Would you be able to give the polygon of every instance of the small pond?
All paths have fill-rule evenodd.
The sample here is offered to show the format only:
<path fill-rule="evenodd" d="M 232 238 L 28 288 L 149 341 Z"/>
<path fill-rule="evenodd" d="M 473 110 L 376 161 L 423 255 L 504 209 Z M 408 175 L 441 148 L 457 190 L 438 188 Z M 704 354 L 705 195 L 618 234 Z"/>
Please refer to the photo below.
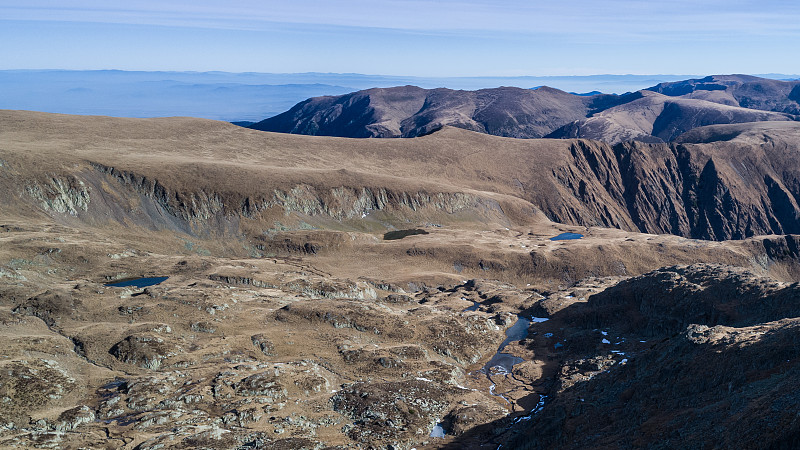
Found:
<path fill-rule="evenodd" d="M 120 281 L 118 282 L 105 284 L 105 286 L 114 287 L 132 287 L 141 288 L 145 287 L 159 284 L 168 279 L 168 277 L 147 277 Z"/>
<path fill-rule="evenodd" d="M 550 238 L 551 241 L 567 240 L 571 240 L 580 239 L 585 236 L 581 235 L 583 234 L 566 232 Z"/>
<path fill-rule="evenodd" d="M 464 309 L 462 312 L 477 311 L 478 309 L 481 305 L 481 303 L 476 301 L 473 301 L 473 305 L 469 307 Z"/>
<path fill-rule="evenodd" d="M 422 229 L 406 229 L 404 230 L 398 230 L 386 232 L 384 235 L 384 240 L 395 240 L 402 239 L 408 236 L 419 235 L 425 235 L 430 233 Z"/>
<path fill-rule="evenodd" d="M 439 423 L 434 427 L 429 436 L 430 437 L 440 438 L 444 438 L 447 433 L 446 432 L 441 423 Z"/>

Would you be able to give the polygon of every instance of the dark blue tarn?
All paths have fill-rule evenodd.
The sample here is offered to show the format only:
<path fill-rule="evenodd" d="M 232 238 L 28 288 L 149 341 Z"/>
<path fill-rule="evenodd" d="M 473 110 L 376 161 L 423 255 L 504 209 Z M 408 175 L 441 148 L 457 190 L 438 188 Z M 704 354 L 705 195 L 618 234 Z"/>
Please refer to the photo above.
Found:
<path fill-rule="evenodd" d="M 147 277 L 129 280 L 106 284 L 105 286 L 114 287 L 128 287 L 132 286 L 134 287 L 141 288 L 149 286 L 156 285 L 168 279 L 168 277 Z"/>
<path fill-rule="evenodd" d="M 584 236 L 583 235 L 578 233 L 572 233 L 566 232 L 568 233 L 562 233 L 554 237 L 553 237 L 549 239 L 553 241 L 562 240 L 569 240 L 580 239 Z"/>

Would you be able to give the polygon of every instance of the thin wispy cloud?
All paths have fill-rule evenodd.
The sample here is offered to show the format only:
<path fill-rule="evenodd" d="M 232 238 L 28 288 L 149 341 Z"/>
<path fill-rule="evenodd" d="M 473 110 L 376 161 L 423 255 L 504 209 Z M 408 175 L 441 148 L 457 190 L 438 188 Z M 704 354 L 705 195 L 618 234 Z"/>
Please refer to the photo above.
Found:
<path fill-rule="evenodd" d="M 510 1 L 505 2 L 390 0 L 353 0 L 345 2 L 333 2 L 324 0 L 276 1 L 241 1 L 234 4 L 220 1 L 172 2 L 143 1 L 122 3 L 75 0 L 54 3 L 40 0 L 27 2 L 23 5 L 0 7 L 6 20 L 38 20 L 137 24 L 144 25 L 189 26 L 254 29 L 276 23 L 309 24 L 353 27 L 419 30 L 460 30 L 551 33 L 652 33 L 673 31 L 705 33 L 727 31 L 752 35 L 771 35 L 778 31 L 800 34 L 800 3 L 773 1 L 767 2 L 698 2 L 676 1 L 652 2 L 628 0 L 599 2 L 595 1 L 548 2 Z"/>
<path fill-rule="evenodd" d="M 591 1 L 585 0 L 561 1 L 352 0 L 344 2 L 321 0 L 223 2 L 219 0 L 126 2 L 83 0 L 46 1 L 30 0 L 22 4 L 0 5 L 0 37 L 18 47 L 0 49 L 0 59 L 9 67 L 63 63 L 65 51 L 75 58 L 82 58 L 76 47 L 85 48 L 86 60 L 93 56 L 95 66 L 130 67 L 146 59 L 150 68 L 178 69 L 177 63 L 193 65 L 185 69 L 210 68 L 215 62 L 220 70 L 287 71 L 301 70 L 390 72 L 423 75 L 477 75 L 488 67 L 497 74 L 505 73 L 541 75 L 577 71 L 581 73 L 710 73 L 726 71 L 800 72 L 800 64 L 785 57 L 800 41 L 800 3 L 793 0 L 738 1 L 634 0 Z M 104 54 L 106 46 L 117 46 L 119 55 Z M 434 56 L 427 54 L 446 47 L 445 55 Z M 143 57 L 145 45 L 153 45 L 148 58 Z M 42 36 L 49 36 L 52 48 L 44 44 Z M 224 49 L 233 43 L 235 51 Z"/>

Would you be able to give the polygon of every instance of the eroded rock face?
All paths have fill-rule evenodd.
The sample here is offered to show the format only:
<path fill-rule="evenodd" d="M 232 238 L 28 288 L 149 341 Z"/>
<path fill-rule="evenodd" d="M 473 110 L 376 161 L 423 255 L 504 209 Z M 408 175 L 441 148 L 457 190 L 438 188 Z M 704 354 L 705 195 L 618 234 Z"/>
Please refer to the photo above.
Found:
<path fill-rule="evenodd" d="M 95 414 L 94 410 L 87 406 L 83 405 L 65 411 L 60 414 L 54 427 L 56 431 L 62 432 L 65 431 L 73 431 L 79 426 L 85 423 L 89 423 L 95 421 Z"/>
<path fill-rule="evenodd" d="M 80 212 L 87 210 L 91 199 L 90 191 L 83 181 L 73 176 L 55 176 L 45 180 L 31 183 L 26 188 L 26 192 L 36 200 L 40 202 L 41 206 L 46 210 L 58 213 L 64 213 L 75 216 Z"/>

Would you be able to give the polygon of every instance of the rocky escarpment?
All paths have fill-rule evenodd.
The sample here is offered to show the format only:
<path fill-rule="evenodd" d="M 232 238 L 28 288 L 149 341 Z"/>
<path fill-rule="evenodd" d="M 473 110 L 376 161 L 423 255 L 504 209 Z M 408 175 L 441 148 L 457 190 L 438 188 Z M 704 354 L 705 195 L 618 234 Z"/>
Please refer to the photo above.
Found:
<path fill-rule="evenodd" d="M 432 186 L 419 186 L 406 189 L 350 179 L 349 185 L 331 185 L 319 180 L 300 181 L 253 190 L 221 189 L 216 186 L 205 186 L 202 182 L 189 186 L 163 180 L 159 177 L 92 162 L 92 169 L 75 174 L 50 174 L 27 185 L 21 197 L 33 200 L 43 210 L 54 215 L 67 215 L 95 224 L 112 220 L 127 224 L 133 223 L 152 229 L 171 229 L 193 234 L 210 232 L 238 233 L 237 225 L 240 220 L 261 220 L 263 215 L 271 217 L 285 217 L 296 215 L 311 219 L 343 221 L 366 218 L 369 214 L 380 213 L 383 222 L 404 221 L 417 216 L 433 217 L 462 214 L 504 220 L 503 207 L 496 199 L 469 190 L 443 189 Z M 313 227 L 305 222 L 299 226 Z M 256 185 L 258 181 L 245 181 Z"/>
<path fill-rule="evenodd" d="M 40 202 L 41 207 L 46 210 L 61 213 L 66 213 L 75 216 L 81 211 L 86 211 L 89 205 L 90 197 L 87 187 L 83 182 L 74 176 L 70 175 L 65 177 L 55 176 L 49 178 L 41 182 L 33 182 L 28 184 L 25 188 L 26 192 L 32 197 Z"/>
<path fill-rule="evenodd" d="M 286 213 L 297 212 L 312 216 L 323 215 L 342 220 L 360 216 L 371 211 L 405 207 L 414 211 L 428 207 L 450 213 L 475 207 L 486 201 L 470 194 L 458 192 L 448 193 L 419 191 L 415 192 L 397 191 L 383 187 L 375 188 L 358 186 L 350 187 L 345 186 L 328 188 L 314 186 L 310 184 L 299 184 L 266 192 L 257 197 L 244 195 L 238 192 L 210 192 L 203 189 L 188 192 L 166 186 L 156 179 L 132 172 L 94 163 L 96 169 L 109 176 L 123 186 L 132 188 L 138 193 L 154 201 L 169 214 L 184 220 L 207 220 L 218 214 L 235 215 L 252 218 L 262 211 L 275 207 L 283 209 Z"/>
<path fill-rule="evenodd" d="M 621 282 L 617 286 L 589 298 L 588 304 L 576 304 L 558 313 L 584 322 L 582 328 L 600 327 L 605 347 L 620 348 L 620 341 L 640 342 L 637 350 L 620 352 L 626 359 L 566 388 L 529 421 L 516 427 L 520 434 L 509 444 L 515 448 L 684 448 L 707 447 L 730 448 L 794 448 L 800 443 L 799 400 L 793 385 L 800 374 L 800 349 L 795 342 L 800 323 L 797 306 L 798 288 L 796 284 L 778 283 L 743 271 L 720 266 L 695 265 L 661 269 L 649 274 Z"/>

